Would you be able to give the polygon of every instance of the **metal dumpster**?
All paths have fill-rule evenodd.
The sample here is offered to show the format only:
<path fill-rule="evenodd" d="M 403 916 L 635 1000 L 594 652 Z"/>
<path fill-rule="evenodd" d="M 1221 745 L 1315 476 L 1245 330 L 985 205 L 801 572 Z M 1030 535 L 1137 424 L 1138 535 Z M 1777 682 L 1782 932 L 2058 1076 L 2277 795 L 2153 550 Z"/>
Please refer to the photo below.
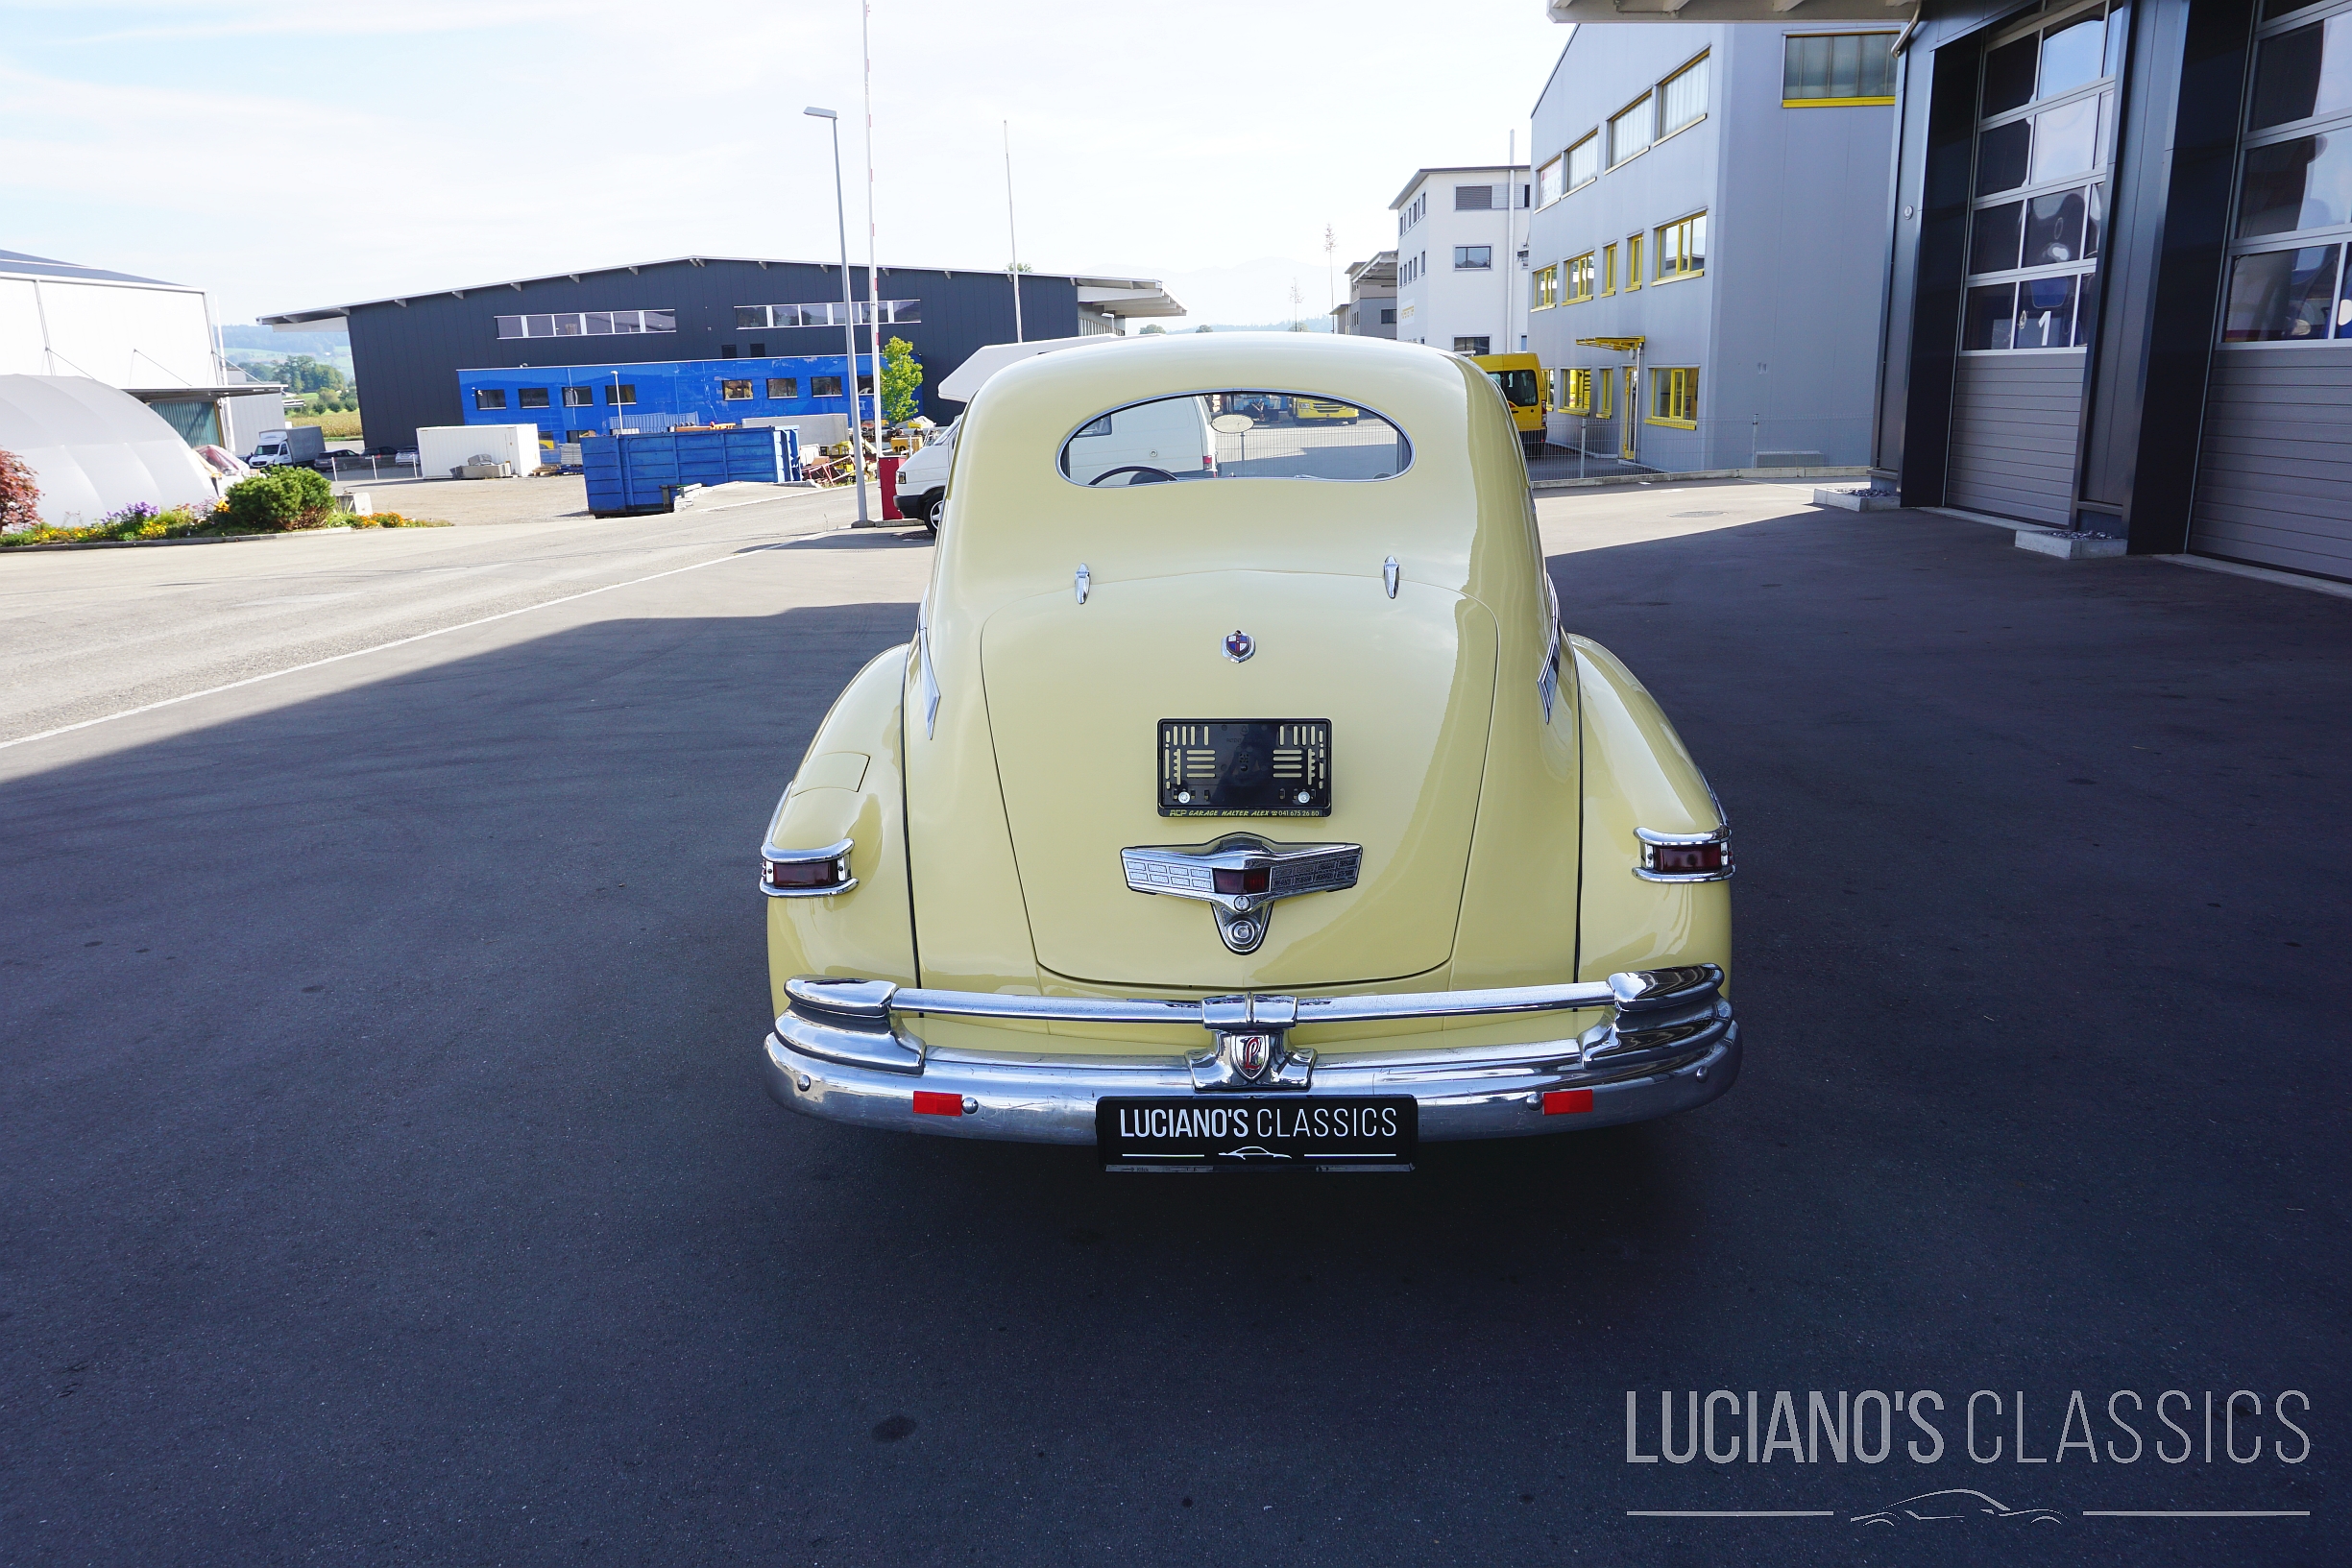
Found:
<path fill-rule="evenodd" d="M 736 428 L 713 430 L 683 430 L 593 438 L 580 444 L 589 510 L 596 518 L 674 511 L 681 492 L 691 487 L 743 481 L 773 483 L 799 481 L 801 474 L 796 433 L 785 428 Z"/>

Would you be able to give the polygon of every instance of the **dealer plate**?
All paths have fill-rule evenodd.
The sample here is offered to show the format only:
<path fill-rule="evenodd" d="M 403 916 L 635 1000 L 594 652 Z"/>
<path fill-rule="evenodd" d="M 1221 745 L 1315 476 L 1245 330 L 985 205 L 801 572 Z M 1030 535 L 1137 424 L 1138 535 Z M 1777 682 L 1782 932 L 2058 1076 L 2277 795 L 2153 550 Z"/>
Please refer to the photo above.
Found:
<path fill-rule="evenodd" d="M 1098 1151 L 1105 1169 L 1204 1170 L 1412 1169 L 1417 1144 L 1418 1104 L 1411 1096 L 1336 1097 L 1295 1095 L 1106 1098 L 1098 1101 Z"/>
<path fill-rule="evenodd" d="M 1158 724 L 1157 809 L 1161 816 L 1328 816 L 1331 812 L 1331 723 L 1326 719 L 1161 719 Z"/>

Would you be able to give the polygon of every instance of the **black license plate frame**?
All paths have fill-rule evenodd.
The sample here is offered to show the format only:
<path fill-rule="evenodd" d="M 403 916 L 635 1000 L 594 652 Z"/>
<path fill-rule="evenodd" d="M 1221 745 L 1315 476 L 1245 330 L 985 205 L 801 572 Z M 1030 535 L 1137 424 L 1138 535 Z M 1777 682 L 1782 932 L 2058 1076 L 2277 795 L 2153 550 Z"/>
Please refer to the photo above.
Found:
<path fill-rule="evenodd" d="M 1097 1150 L 1105 1170 L 1148 1171 L 1412 1170 L 1418 1150 L 1418 1101 L 1410 1095 L 1198 1094 L 1103 1098 L 1097 1103 Z"/>
<path fill-rule="evenodd" d="M 1155 796 L 1160 816 L 1327 817 L 1332 811 L 1332 723 L 1325 718 L 1222 719 L 1162 719 L 1157 722 Z"/>

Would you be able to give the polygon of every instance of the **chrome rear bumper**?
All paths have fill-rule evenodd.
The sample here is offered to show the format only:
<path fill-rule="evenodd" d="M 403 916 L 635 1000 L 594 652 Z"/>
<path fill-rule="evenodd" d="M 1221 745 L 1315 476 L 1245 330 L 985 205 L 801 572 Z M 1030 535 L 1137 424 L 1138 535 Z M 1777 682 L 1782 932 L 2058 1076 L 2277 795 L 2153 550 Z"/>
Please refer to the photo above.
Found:
<path fill-rule="evenodd" d="M 1017 997 L 900 988 L 879 981 L 795 979 L 787 987 L 792 1002 L 765 1042 L 763 1063 L 769 1094 L 795 1111 L 857 1124 L 967 1138 L 1085 1145 L 1096 1141 L 1096 1101 L 1104 1097 L 1244 1093 L 1317 1096 L 1414 1095 L 1423 1142 L 1519 1136 L 1641 1121 L 1700 1105 L 1727 1091 L 1738 1073 L 1742 1043 L 1716 967 L 1614 974 L 1608 981 L 1487 991 L 1327 998 L 1248 996 L 1168 1001 Z M 1101 1024 L 1199 1023 L 1211 1042 L 1192 1051 L 1157 1056 L 973 1051 L 929 1047 L 897 1021 L 904 1014 Z M 1611 1006 L 1612 1020 L 1574 1037 L 1511 1046 L 1294 1049 L 1286 1044 L 1290 1028 L 1316 1024 L 1491 1016 Z M 1252 1056 L 1235 1043 L 1269 1036 Z M 1253 1073 L 1235 1064 L 1264 1061 Z"/>

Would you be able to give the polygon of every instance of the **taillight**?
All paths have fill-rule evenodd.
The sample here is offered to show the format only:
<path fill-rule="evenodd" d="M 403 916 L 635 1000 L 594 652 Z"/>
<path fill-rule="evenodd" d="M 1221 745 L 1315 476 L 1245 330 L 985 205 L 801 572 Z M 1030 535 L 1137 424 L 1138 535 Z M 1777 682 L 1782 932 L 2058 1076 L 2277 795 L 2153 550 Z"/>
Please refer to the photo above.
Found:
<path fill-rule="evenodd" d="M 810 851 L 790 851 L 768 846 L 762 851 L 762 890 L 775 897 L 821 896 L 844 892 L 857 884 L 850 868 L 852 841 L 845 841 Z"/>
<path fill-rule="evenodd" d="M 1213 873 L 1213 884 L 1216 893 L 1227 895 L 1266 893 L 1271 888 L 1271 867 L 1242 869 L 1216 868 Z"/>
<path fill-rule="evenodd" d="M 1680 882 L 1728 880 L 1735 866 L 1727 826 L 1709 833 L 1665 833 L 1644 829 L 1636 830 L 1641 857 L 1634 873 L 1642 880 Z"/>
<path fill-rule="evenodd" d="M 1727 846 L 1720 843 L 1713 844 L 1654 847 L 1652 856 L 1653 868 L 1661 872 L 1678 873 L 1699 873 L 1719 871 L 1729 864 Z"/>

